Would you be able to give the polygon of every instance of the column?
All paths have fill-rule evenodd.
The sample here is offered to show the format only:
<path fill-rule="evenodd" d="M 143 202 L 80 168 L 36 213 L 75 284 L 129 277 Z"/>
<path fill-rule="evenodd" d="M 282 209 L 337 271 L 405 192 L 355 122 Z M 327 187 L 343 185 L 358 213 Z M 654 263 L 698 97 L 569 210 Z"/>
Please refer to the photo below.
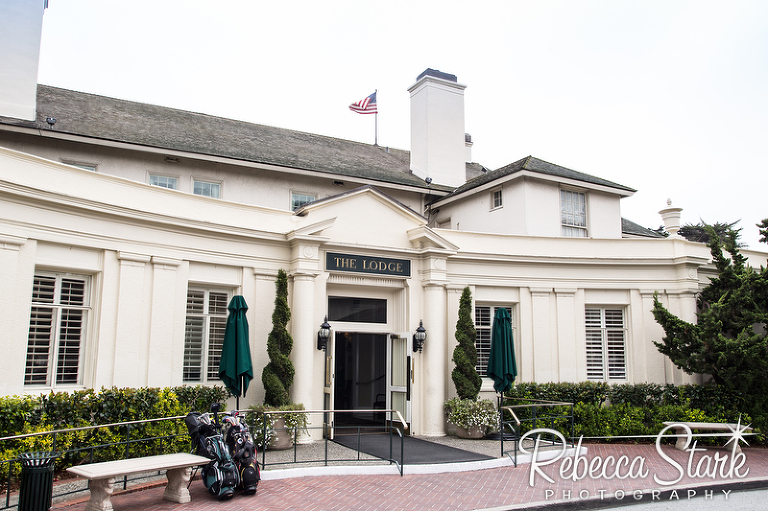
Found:
<path fill-rule="evenodd" d="M 414 353 L 414 357 L 421 357 L 421 365 L 423 374 L 420 380 L 422 391 L 421 398 L 422 422 L 420 426 L 421 434 L 429 436 L 445 436 L 444 402 L 447 398 L 447 383 L 446 375 L 451 371 L 448 364 L 449 358 L 446 348 L 449 344 L 449 335 L 446 325 L 446 296 L 444 284 L 429 283 L 424 286 L 424 314 L 423 321 L 427 336 L 422 353 Z M 419 324 L 413 324 L 414 331 Z"/>
<path fill-rule="evenodd" d="M 290 391 L 292 402 L 301 403 L 308 409 L 314 409 L 313 395 L 314 381 L 314 363 L 316 347 L 316 327 L 314 319 L 314 283 L 315 275 L 303 273 L 294 273 L 293 278 L 293 291 L 290 328 L 294 344 L 291 357 L 295 370 L 295 375 L 293 385 Z"/>

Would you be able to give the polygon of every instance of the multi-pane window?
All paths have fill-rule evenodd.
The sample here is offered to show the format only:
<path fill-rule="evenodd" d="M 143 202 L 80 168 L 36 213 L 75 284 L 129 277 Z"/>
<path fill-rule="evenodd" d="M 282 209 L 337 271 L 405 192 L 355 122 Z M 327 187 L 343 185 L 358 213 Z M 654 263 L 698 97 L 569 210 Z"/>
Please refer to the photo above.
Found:
<path fill-rule="evenodd" d="M 502 207 L 503 203 L 502 202 L 502 191 L 503 190 L 499 189 L 492 192 L 492 209 L 494 209 Z"/>
<path fill-rule="evenodd" d="M 150 175 L 150 184 L 153 185 L 175 190 L 178 189 L 178 178 L 174 177 L 165 176 L 159 175 Z"/>
<path fill-rule="evenodd" d="M 627 379 L 626 341 L 626 333 L 624 315 L 624 308 L 585 308 L 586 338 L 587 379 L 605 381 Z"/>
<path fill-rule="evenodd" d="M 69 274 L 41 273 L 34 276 L 24 384 L 51 386 L 70 384 L 81 384 L 82 350 L 85 342 L 86 324 L 90 306 L 90 277 Z"/>
<path fill-rule="evenodd" d="M 478 356 L 478 361 L 476 369 L 479 374 L 484 377 L 486 376 L 488 360 L 491 346 L 491 334 L 493 322 L 496 312 L 502 306 L 482 305 L 475 305 L 476 348 Z M 505 307 L 510 315 L 514 340 L 515 325 L 513 313 L 510 306 Z"/>
<path fill-rule="evenodd" d="M 185 338 L 183 368 L 183 381 L 201 383 L 213 380 L 218 380 L 218 373 L 225 328 L 227 319 L 227 309 L 229 297 L 228 292 L 203 289 L 195 289 L 189 288 L 187 296 Z"/>
<path fill-rule="evenodd" d="M 561 216 L 561 235 L 571 237 L 587 237 L 586 201 L 584 193 L 567 190 L 560 190 Z"/>
<path fill-rule="evenodd" d="M 316 200 L 316 196 L 315 195 L 296 193 L 291 193 L 291 207 L 293 211 L 304 205 L 312 202 Z"/>
<path fill-rule="evenodd" d="M 199 181 L 195 180 L 193 183 L 193 194 L 198 195 L 215 198 L 220 198 L 220 190 L 221 186 L 220 183 L 209 182 L 203 181 Z"/>

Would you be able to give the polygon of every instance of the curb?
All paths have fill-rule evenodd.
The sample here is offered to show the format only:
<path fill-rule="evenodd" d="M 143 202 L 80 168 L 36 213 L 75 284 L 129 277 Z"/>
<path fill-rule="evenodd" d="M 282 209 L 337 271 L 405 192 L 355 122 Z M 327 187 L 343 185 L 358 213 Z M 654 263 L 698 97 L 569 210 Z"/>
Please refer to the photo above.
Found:
<path fill-rule="evenodd" d="M 768 479 L 762 478 L 753 478 L 743 480 L 709 484 L 693 484 L 676 487 L 672 489 L 662 488 L 639 490 L 640 499 L 635 497 L 636 491 L 627 492 L 622 499 L 614 498 L 614 494 L 607 494 L 604 498 L 592 497 L 581 499 L 577 496 L 569 500 L 540 501 L 536 502 L 480 509 L 475 511 L 515 511 L 524 509 L 528 511 L 577 511 L 624 507 L 655 502 L 669 502 L 673 500 L 688 500 L 704 498 L 704 491 L 711 491 L 716 496 L 724 491 L 747 491 L 768 488 Z M 694 495 L 689 495 L 688 491 L 695 491 Z"/>

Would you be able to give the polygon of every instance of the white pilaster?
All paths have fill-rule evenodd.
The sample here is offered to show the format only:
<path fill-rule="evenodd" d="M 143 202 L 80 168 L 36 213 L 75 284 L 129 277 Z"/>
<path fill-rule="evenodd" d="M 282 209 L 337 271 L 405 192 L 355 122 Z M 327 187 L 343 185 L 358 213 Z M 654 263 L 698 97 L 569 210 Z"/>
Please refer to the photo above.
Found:
<path fill-rule="evenodd" d="M 22 394 L 26 363 L 27 341 L 34 269 L 34 255 L 36 247 L 36 241 L 14 236 L 0 235 L 0 268 L 4 268 L 0 275 L 0 289 L 5 290 L 0 295 L 0 329 L 3 334 L 4 351 L 0 368 L 4 376 L 0 382 L 0 395 Z"/>
<path fill-rule="evenodd" d="M 573 357 L 580 357 L 582 352 L 578 351 L 576 337 L 577 325 L 575 296 L 578 289 L 564 288 L 555 288 L 557 308 L 557 344 L 554 348 L 552 355 L 559 368 L 557 379 L 552 381 L 565 382 L 575 382 L 579 381 L 576 362 Z"/>
<path fill-rule="evenodd" d="M 551 319 L 550 303 L 552 288 L 531 288 L 532 302 L 533 346 L 534 369 L 533 380 L 539 383 L 553 382 L 557 381 L 555 351 L 556 347 L 553 341 L 553 327 Z"/>
<path fill-rule="evenodd" d="M 155 256 L 151 258 L 153 272 L 150 307 L 151 311 L 149 330 L 148 349 L 146 356 L 147 366 L 147 385 L 154 387 L 167 387 L 173 384 L 169 360 L 178 360 L 173 357 L 173 341 L 176 323 L 174 314 L 175 308 L 168 305 L 177 303 L 177 271 L 182 261 L 177 259 L 162 258 Z"/>
<path fill-rule="evenodd" d="M 147 364 L 141 362 L 147 358 L 148 344 L 145 329 L 146 322 L 144 317 L 145 311 L 144 290 L 146 266 L 151 256 L 135 253 L 119 252 L 120 268 L 118 299 L 119 306 L 116 325 L 116 341 L 114 363 L 114 381 L 119 383 L 120 387 L 141 387 L 147 385 Z"/>

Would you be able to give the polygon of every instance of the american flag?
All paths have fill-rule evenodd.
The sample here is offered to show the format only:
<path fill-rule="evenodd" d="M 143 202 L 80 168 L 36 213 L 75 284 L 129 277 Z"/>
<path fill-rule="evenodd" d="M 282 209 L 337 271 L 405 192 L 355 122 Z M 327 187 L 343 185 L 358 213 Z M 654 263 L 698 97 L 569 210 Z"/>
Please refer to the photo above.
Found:
<path fill-rule="evenodd" d="M 376 114 L 377 112 L 376 92 L 375 92 L 364 99 L 351 104 L 348 108 L 353 111 L 360 114 Z"/>

